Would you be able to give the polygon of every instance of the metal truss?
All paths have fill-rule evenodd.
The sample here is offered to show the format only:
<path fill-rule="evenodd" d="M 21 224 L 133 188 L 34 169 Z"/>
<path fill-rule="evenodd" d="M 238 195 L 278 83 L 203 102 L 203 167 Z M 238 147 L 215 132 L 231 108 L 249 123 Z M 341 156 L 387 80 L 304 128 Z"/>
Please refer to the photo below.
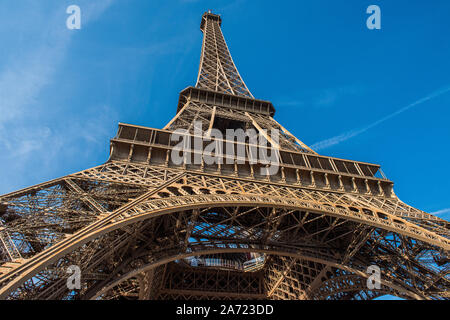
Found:
<path fill-rule="evenodd" d="M 242 96 L 253 97 L 239 74 L 231 56 L 221 30 L 221 20 L 220 16 L 209 13 L 205 13 L 202 18 L 201 30 L 204 34 L 200 65 L 196 87 L 216 91 L 229 93 L 235 95 Z"/>
<path fill-rule="evenodd" d="M 387 293 L 408 299 L 447 299 L 450 285 L 449 263 L 450 235 L 448 222 L 403 203 L 395 195 L 392 182 L 383 175 L 379 165 L 321 156 L 293 135 L 273 118 L 275 110 L 270 102 L 254 99 L 243 82 L 232 60 L 220 28 L 221 17 L 210 13 L 204 13 L 201 26 L 204 36 L 197 88 L 189 87 L 181 92 L 176 116 L 161 130 L 119 123 L 118 133 L 111 141 L 111 155 L 105 164 L 21 190 L 0 196 L 0 299 L 342 299 L 372 299 Z M 268 176 L 258 173 L 266 164 L 250 162 L 250 141 L 244 142 L 245 156 L 233 155 L 231 163 L 219 164 L 198 163 L 177 165 L 169 157 L 175 148 L 169 137 L 176 129 L 185 129 L 191 139 L 195 136 L 195 121 L 201 121 L 203 131 L 231 128 L 252 129 L 268 140 L 268 148 L 280 156 L 280 168 L 276 174 Z M 74 265 L 81 269 L 81 290 L 70 290 L 67 286 L 67 268 Z M 369 290 L 367 268 L 372 265 L 379 266 L 381 273 L 381 287 Z M 281 136 L 277 143 L 264 133 L 270 130 L 280 130 Z M 237 149 L 238 142 L 211 137 L 211 141 L 232 143 Z"/>

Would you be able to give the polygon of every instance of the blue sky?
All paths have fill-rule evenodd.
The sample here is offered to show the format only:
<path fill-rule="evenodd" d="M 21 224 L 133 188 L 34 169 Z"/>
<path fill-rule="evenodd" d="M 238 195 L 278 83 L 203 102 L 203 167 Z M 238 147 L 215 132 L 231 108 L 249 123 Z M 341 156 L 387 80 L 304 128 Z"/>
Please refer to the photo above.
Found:
<path fill-rule="evenodd" d="M 118 122 L 162 128 L 175 114 L 179 90 L 196 83 L 202 35 L 199 29 L 201 14 L 209 8 L 223 16 L 223 31 L 235 62 L 247 85 L 255 97 L 273 102 L 277 110 L 275 118 L 305 143 L 318 148 L 321 154 L 381 164 L 386 175 L 395 182 L 395 190 L 400 200 L 449 220 L 450 214 L 449 180 L 450 96 L 450 37 L 450 1 L 373 0 L 329 1 L 252 1 L 248 0 L 208 1 L 80 0 L 2 1 L 0 10 L 0 194 L 42 182 L 103 163 L 109 155 L 109 139 L 115 135 Z M 80 6 L 82 13 L 82 30 L 66 29 L 66 8 L 73 4 Z M 381 30 L 367 30 L 365 9 L 373 3 L 381 8 Z"/>

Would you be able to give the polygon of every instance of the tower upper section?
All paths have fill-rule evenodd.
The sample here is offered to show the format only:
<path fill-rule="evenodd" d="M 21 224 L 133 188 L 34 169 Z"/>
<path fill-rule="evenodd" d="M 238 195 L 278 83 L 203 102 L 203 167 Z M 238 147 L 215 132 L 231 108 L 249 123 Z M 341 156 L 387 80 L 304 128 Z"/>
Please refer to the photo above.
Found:
<path fill-rule="evenodd" d="M 234 63 L 222 33 L 221 28 L 221 24 L 222 20 L 220 16 L 209 12 L 203 14 L 200 28 L 203 33 L 203 40 L 200 63 L 196 87 L 200 88 L 244 97 L 253 98 L 253 97 L 240 75 Z"/>

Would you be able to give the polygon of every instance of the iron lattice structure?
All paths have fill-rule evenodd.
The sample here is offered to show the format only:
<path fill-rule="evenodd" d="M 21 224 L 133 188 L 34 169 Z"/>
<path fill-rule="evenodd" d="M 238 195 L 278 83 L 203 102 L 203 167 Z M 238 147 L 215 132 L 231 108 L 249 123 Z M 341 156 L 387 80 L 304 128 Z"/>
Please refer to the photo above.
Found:
<path fill-rule="evenodd" d="M 393 190 L 393 182 L 380 175 L 380 165 L 320 156 L 273 119 L 275 109 L 270 102 L 254 99 L 237 70 L 222 34 L 220 16 L 206 12 L 202 17 L 203 43 L 197 85 L 181 91 L 176 115 L 162 130 L 120 123 L 117 136 L 111 140 L 110 157 L 106 163 L 96 167 L 1 196 L 0 205 L 0 299 L 350 299 L 370 299 L 387 294 L 409 299 L 440 299 L 448 297 L 449 281 L 449 222 L 409 206 L 398 199 Z M 170 155 L 175 144 L 170 138 L 175 129 L 186 129 L 193 137 L 195 121 L 201 121 L 203 130 L 232 128 L 253 129 L 268 139 L 270 149 L 280 156 L 280 168 L 274 176 L 260 174 L 264 163 L 252 163 L 249 142 L 245 143 L 245 157 L 226 164 L 189 163 L 175 164 Z M 72 265 L 81 267 L 81 290 L 67 289 L 67 268 Z M 366 269 L 371 265 L 380 266 L 382 276 L 380 289 L 368 289 Z M 277 144 L 263 132 L 277 128 L 282 134 Z M 238 142 L 229 140 L 236 148 Z"/>

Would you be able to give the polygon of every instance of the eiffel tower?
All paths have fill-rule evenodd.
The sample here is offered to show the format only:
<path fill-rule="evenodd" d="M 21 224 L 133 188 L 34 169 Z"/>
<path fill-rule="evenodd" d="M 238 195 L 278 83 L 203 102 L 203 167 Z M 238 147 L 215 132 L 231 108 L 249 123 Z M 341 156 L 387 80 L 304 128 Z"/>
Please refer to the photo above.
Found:
<path fill-rule="evenodd" d="M 272 103 L 254 98 L 236 68 L 222 33 L 220 16 L 207 11 L 201 18 L 203 41 L 197 85 L 180 91 L 177 114 L 162 130 L 120 123 L 115 137 L 110 140 L 110 158 L 102 165 L 0 196 L 0 299 L 319 299 L 372 299 L 388 294 L 407 299 L 445 299 L 449 297 L 449 222 L 400 202 L 393 190 L 393 183 L 384 176 L 379 165 L 319 155 L 292 134 L 274 119 L 275 109 Z M 221 141 L 211 135 L 209 141 L 226 142 L 235 149 L 245 150 L 243 155 L 227 155 L 227 162 L 207 163 L 201 149 L 191 149 L 180 164 L 172 158 L 177 142 L 172 139 L 175 131 L 184 130 L 188 142 L 196 137 L 196 128 L 208 133 L 213 130 L 223 132 L 229 129 L 253 130 L 267 142 L 267 150 L 278 157 L 278 171 L 267 175 L 269 163 L 266 158 L 254 161 L 252 141 Z M 280 132 L 277 142 L 267 134 L 270 130 Z M 378 269 L 380 277 L 378 283 L 370 271 Z M 196 156 L 200 161 L 185 161 Z"/>

